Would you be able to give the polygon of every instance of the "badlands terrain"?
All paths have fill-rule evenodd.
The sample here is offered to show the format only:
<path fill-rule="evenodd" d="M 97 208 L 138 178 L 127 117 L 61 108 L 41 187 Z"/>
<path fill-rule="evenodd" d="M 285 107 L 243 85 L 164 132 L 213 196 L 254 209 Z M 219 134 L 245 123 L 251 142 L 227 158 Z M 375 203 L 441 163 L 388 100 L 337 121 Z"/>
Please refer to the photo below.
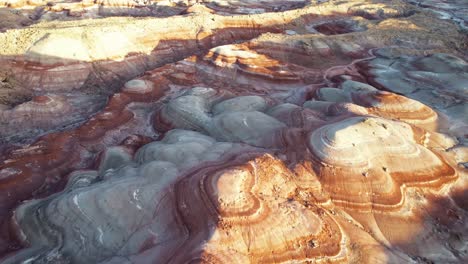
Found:
<path fill-rule="evenodd" d="M 468 1 L 464 0 L 307 0 L 173 0 L 0 0 L 0 263 L 382 263 L 468 263 Z"/>

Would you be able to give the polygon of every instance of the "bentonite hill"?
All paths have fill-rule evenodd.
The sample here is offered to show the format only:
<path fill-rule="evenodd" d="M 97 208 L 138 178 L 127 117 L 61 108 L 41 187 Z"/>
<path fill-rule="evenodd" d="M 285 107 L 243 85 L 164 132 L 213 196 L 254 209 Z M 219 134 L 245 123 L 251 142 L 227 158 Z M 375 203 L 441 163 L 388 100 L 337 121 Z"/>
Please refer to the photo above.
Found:
<path fill-rule="evenodd" d="M 468 263 L 468 0 L 49 0 L 0 0 L 0 264 L 84 263 L 133 264 L 234 263 Z"/>

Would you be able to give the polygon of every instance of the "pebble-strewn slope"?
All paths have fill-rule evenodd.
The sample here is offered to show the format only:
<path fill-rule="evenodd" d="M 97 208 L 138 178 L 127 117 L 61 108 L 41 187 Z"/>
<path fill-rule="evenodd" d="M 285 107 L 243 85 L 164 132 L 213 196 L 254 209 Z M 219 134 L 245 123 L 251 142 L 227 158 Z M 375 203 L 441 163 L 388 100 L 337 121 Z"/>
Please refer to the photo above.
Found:
<path fill-rule="evenodd" d="M 468 262 L 468 62 L 466 26 L 466 4 L 462 1 L 396 1 L 362 0 L 350 1 L 252 0 L 218 1 L 0 1 L 0 67 L 0 263 L 446 263 Z"/>

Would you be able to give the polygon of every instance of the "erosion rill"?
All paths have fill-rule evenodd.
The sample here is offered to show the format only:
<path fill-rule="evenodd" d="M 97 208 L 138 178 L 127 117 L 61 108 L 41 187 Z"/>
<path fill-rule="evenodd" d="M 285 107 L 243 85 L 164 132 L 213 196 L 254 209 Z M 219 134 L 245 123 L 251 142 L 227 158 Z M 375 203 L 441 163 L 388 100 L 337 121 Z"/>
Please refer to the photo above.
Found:
<path fill-rule="evenodd" d="M 402 0 L 307 0 L 180 0 L 127 0 L 83 1 L 0 0 L 0 263 L 434 263 L 468 263 L 468 2 L 463 0 L 430 1 Z"/>

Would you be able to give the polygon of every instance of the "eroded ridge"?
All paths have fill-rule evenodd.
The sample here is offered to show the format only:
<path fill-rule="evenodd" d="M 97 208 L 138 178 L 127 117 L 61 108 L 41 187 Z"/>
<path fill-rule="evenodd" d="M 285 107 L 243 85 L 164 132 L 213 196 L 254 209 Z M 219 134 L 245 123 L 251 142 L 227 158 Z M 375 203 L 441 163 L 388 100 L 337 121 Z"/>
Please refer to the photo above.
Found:
<path fill-rule="evenodd" d="M 1 263 L 349 263 L 463 263 L 468 261 L 467 149 L 467 78 L 466 35 L 461 22 L 435 13 L 462 19 L 463 6 L 455 1 L 440 6 L 407 4 L 414 1 L 241 1 L 109 1 L 44 3 L 40 1 L 8 1 L 1 12 L 25 19 L 11 24 L 0 22 L 0 70 L 0 255 Z"/>

